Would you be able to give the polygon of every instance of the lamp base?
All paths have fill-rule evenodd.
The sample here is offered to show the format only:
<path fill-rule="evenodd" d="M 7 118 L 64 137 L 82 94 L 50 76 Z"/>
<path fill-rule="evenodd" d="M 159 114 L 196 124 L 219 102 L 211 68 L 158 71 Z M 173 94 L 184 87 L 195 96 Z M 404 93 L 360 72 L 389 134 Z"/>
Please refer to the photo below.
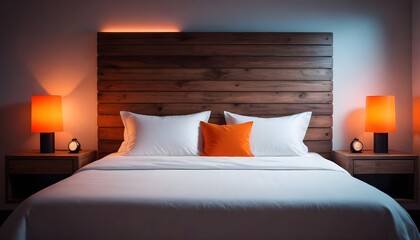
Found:
<path fill-rule="evenodd" d="M 374 133 L 374 152 L 377 153 L 388 153 L 388 133 Z"/>
<path fill-rule="evenodd" d="M 55 133 L 53 132 L 49 133 L 40 133 L 40 153 L 54 153 L 55 151 Z"/>

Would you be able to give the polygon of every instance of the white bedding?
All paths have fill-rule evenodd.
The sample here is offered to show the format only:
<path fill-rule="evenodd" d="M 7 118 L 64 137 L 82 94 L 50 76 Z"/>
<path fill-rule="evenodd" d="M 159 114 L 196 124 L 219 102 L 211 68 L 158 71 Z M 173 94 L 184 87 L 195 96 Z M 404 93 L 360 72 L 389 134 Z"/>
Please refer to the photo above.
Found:
<path fill-rule="evenodd" d="M 300 157 L 256 157 L 252 158 L 192 157 L 145 157 L 121 156 L 114 154 L 86 166 L 74 175 L 37 193 L 23 202 L 0 228 L 0 239 L 420 239 L 418 230 L 407 212 L 393 199 L 376 189 L 352 177 L 340 167 L 316 154 Z"/>

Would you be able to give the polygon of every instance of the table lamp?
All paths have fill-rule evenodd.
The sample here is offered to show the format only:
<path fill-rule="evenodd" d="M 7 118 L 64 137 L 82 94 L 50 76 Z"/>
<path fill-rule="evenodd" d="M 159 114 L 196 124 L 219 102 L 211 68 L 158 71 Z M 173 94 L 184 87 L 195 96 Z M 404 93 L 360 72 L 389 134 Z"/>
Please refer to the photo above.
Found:
<path fill-rule="evenodd" d="M 365 132 L 374 132 L 374 153 L 388 153 L 388 132 L 396 132 L 395 106 L 395 96 L 366 96 L 366 119 Z"/>
<path fill-rule="evenodd" d="M 48 96 L 32 96 L 31 113 L 31 126 L 32 132 L 40 132 L 40 153 L 55 153 L 55 132 L 63 131 L 62 102 L 62 96 L 46 95 Z"/>

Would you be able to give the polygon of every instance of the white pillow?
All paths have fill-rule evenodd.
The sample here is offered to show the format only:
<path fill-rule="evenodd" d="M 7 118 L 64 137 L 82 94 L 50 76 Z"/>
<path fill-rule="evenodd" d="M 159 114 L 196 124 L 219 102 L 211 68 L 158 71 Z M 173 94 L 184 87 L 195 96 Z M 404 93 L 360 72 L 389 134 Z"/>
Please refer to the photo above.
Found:
<path fill-rule="evenodd" d="M 118 151 L 125 155 L 160 156 L 176 156 L 199 155 L 203 149 L 203 142 L 200 127 L 200 121 L 207 122 L 212 112 L 208 111 L 187 115 L 163 116 L 152 116 L 133 113 L 121 110 L 120 114 L 125 128 L 124 133 L 124 140 Z"/>
<path fill-rule="evenodd" d="M 312 112 L 306 112 L 288 116 L 272 118 L 263 118 L 239 115 L 225 111 L 224 113 L 225 119 L 227 124 L 237 124 L 252 121 L 253 125 L 250 136 L 250 140 L 251 150 L 254 156 L 301 156 L 308 153 L 308 148 L 303 142 L 311 117 Z"/>

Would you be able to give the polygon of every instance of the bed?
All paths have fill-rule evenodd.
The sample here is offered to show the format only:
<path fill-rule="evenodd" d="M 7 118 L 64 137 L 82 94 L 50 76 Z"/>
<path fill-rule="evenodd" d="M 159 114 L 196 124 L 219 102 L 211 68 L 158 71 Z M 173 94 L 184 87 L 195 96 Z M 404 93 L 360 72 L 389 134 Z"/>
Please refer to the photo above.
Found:
<path fill-rule="evenodd" d="M 349 176 L 343 169 L 316 154 L 310 154 L 305 157 L 268 157 L 255 159 L 212 157 L 143 157 L 140 162 L 138 157 L 121 156 L 114 154 L 83 168 L 80 172 L 34 195 L 18 207 L 2 228 L 2 239 L 419 239 L 417 229 L 406 211 L 391 198 L 378 190 Z"/>
<path fill-rule="evenodd" d="M 354 178 L 330 160 L 332 142 L 332 33 L 98 33 L 98 151 L 101 159 L 80 169 L 76 174 L 35 194 L 20 204 L 0 229 L 0 239 L 420 239 L 416 226 L 408 214 L 395 200 L 373 187 Z M 248 138 L 246 156 L 212 156 L 207 143 L 211 140 L 204 129 L 224 129 L 233 126 L 240 126 L 229 138 L 245 134 Z M 255 133 L 270 134 L 258 145 Z M 269 124 L 276 129 L 281 129 L 282 135 L 265 129 Z M 189 141 L 196 136 L 204 141 Z M 191 118 L 197 126 L 191 128 Z"/>

